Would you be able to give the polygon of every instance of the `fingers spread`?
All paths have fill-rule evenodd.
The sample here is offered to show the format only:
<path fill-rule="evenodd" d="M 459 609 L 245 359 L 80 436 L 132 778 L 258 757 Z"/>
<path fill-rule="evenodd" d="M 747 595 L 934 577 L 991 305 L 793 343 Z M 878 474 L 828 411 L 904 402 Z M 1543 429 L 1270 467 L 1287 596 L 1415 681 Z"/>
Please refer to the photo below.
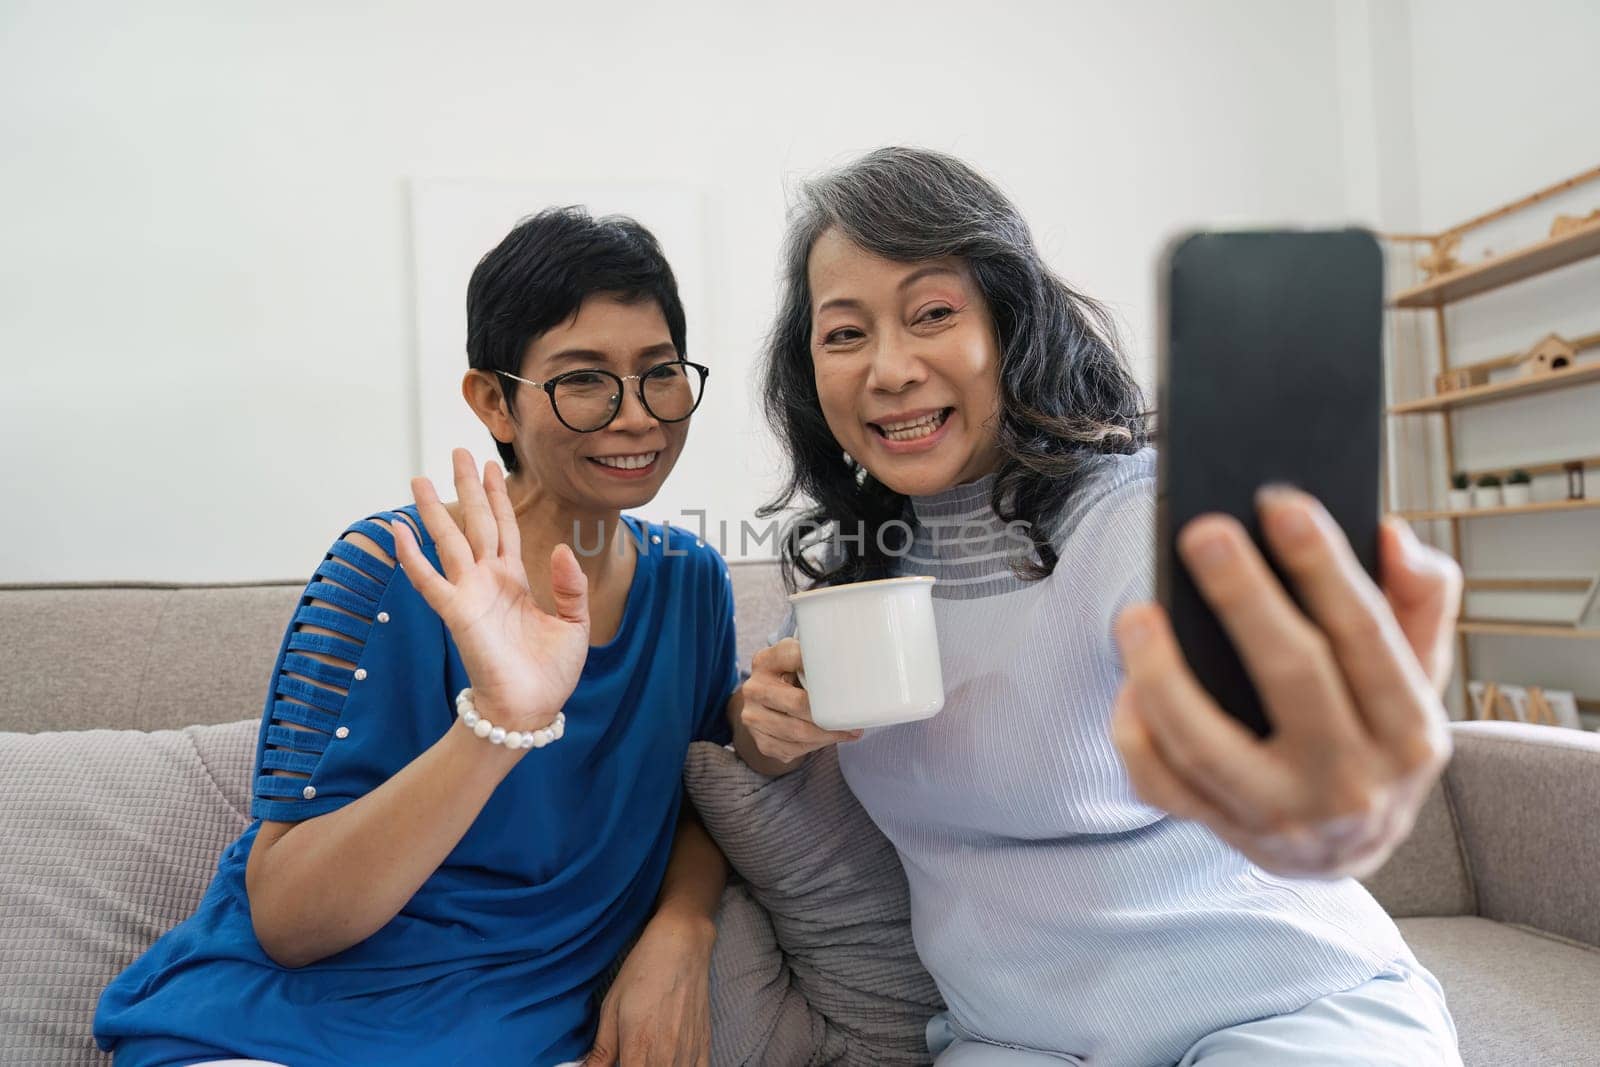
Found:
<path fill-rule="evenodd" d="M 521 562 L 520 534 L 514 510 L 507 492 L 504 472 L 497 462 L 491 461 L 484 468 L 484 485 L 489 505 L 495 519 L 498 532 L 499 554 L 501 558 Z"/>
<path fill-rule="evenodd" d="M 431 481 L 423 476 L 411 479 L 411 487 L 418 511 L 436 546 L 445 577 L 453 582 L 474 563 L 470 546 L 440 500 Z"/>
<path fill-rule="evenodd" d="M 411 584 L 432 608 L 442 616 L 453 590 L 452 586 L 439 574 L 423 553 L 408 522 L 398 521 L 391 524 L 395 544 L 396 558 Z"/>
<path fill-rule="evenodd" d="M 480 482 L 475 461 L 469 451 L 458 447 L 452 453 L 454 480 L 466 535 L 475 560 L 494 558 L 499 553 L 497 525 L 483 486 Z"/>

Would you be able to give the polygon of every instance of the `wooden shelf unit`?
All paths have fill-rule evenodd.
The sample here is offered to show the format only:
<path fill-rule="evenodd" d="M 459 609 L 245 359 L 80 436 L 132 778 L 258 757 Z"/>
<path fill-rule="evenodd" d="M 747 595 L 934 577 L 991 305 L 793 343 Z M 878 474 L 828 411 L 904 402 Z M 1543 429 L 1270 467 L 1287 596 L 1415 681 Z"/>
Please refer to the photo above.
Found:
<path fill-rule="evenodd" d="M 1600 508 L 1600 499 L 1586 499 L 1574 501 L 1568 500 L 1532 503 L 1524 505 L 1461 509 L 1402 511 L 1396 513 L 1399 517 L 1412 521 L 1454 520 L 1558 512 L 1566 512 Z"/>
<path fill-rule="evenodd" d="M 1478 263 L 1465 265 L 1399 292 L 1389 304 L 1394 309 L 1432 310 L 1436 336 L 1436 377 L 1453 369 L 1450 360 L 1445 311 L 1447 305 L 1600 256 L 1600 221 L 1589 221 L 1558 236 Z M 1432 413 L 1441 416 L 1447 476 L 1457 470 L 1453 413 L 1462 409 L 1600 381 L 1600 362 L 1588 361 L 1553 372 L 1467 388 L 1395 404 L 1388 409 L 1392 417 Z M 1462 707 L 1471 708 L 1467 685 L 1471 670 L 1469 636 L 1508 636 L 1576 640 L 1600 640 L 1600 630 L 1506 620 L 1463 619 L 1457 626 L 1457 659 L 1460 671 Z M 1403 518 L 1448 521 L 1450 553 L 1460 562 L 1463 558 L 1463 521 L 1474 518 L 1562 513 L 1600 508 L 1600 499 L 1588 499 L 1480 509 L 1396 510 Z M 1509 216 L 1579 186 L 1600 180 L 1600 165 L 1435 235 L 1390 235 L 1394 241 L 1429 241 L 1436 246 L 1475 228 Z M 1537 464 L 1542 474 L 1563 468 L 1560 463 Z M 1584 712 L 1600 711 L 1600 707 L 1581 701 Z M 1591 467 L 1594 459 L 1572 460 Z"/>
<path fill-rule="evenodd" d="M 1537 276 L 1586 259 L 1600 255 L 1600 223 L 1592 223 L 1561 236 L 1441 275 L 1423 284 L 1403 291 L 1394 298 L 1393 305 L 1400 308 L 1435 308 Z"/>

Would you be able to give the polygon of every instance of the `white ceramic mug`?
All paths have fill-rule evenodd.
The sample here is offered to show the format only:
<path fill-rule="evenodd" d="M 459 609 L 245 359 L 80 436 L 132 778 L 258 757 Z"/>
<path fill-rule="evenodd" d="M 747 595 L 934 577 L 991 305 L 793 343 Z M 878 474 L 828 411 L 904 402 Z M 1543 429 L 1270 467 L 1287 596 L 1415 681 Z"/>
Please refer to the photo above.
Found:
<path fill-rule="evenodd" d="M 803 669 L 800 680 L 808 693 L 813 722 L 828 730 L 849 730 L 890 725 L 930 718 L 943 708 L 944 692 L 931 592 L 935 578 L 915 576 L 834 586 L 797 593 L 789 597 L 796 613 L 796 634 L 802 649 Z"/>

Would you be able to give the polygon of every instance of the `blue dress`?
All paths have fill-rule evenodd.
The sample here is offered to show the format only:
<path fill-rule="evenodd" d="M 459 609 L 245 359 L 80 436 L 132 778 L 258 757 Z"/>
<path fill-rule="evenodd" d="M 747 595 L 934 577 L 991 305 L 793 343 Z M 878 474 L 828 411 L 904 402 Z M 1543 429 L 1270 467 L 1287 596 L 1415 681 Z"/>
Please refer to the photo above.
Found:
<path fill-rule="evenodd" d="M 305 591 L 279 653 L 258 739 L 252 825 L 227 849 L 196 913 L 158 941 L 104 990 L 93 1021 L 96 1040 L 123 1067 L 187 1064 L 235 1055 L 295 1065 L 548 1065 L 581 1058 L 593 1041 L 597 985 L 650 915 L 665 872 L 682 802 L 681 767 L 692 740 L 728 741 L 725 705 L 738 681 L 730 577 L 719 555 L 688 532 L 627 519 L 640 550 L 620 629 L 610 644 L 591 648 L 576 690 L 565 705 L 566 736 L 551 747 L 530 750 L 499 786 L 462 840 L 393 920 L 357 945 L 301 969 L 284 969 L 265 955 L 253 931 L 245 885 L 246 863 L 261 820 L 298 821 L 333 811 L 378 787 L 440 739 L 454 721 L 454 695 L 470 684 L 453 639 L 401 569 L 340 538 Z M 441 570 L 436 547 L 411 506 L 375 517 L 412 522 L 429 562 Z M 391 533 L 368 518 L 351 526 L 394 555 Z M 341 668 L 305 655 L 317 651 L 352 664 Z M 335 630 L 339 637 L 303 632 L 302 624 Z M 335 604 L 351 615 L 313 604 L 313 599 Z"/>

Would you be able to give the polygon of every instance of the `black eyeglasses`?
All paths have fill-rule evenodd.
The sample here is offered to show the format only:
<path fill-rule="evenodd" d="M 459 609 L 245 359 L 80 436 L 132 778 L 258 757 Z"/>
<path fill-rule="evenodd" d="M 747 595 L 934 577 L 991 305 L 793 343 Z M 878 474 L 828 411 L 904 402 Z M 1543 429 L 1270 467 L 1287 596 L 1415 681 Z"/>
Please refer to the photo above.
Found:
<path fill-rule="evenodd" d="M 541 389 L 548 395 L 556 417 L 567 428 L 580 433 L 595 432 L 608 426 L 620 412 L 625 381 L 636 381 L 639 397 L 646 411 L 658 421 L 670 423 L 682 421 L 690 417 L 702 399 L 708 367 L 687 361 L 675 361 L 660 364 L 641 374 L 620 376 L 603 369 L 579 369 L 558 374 L 543 382 L 532 381 L 504 371 L 496 371 L 503 377 Z"/>

